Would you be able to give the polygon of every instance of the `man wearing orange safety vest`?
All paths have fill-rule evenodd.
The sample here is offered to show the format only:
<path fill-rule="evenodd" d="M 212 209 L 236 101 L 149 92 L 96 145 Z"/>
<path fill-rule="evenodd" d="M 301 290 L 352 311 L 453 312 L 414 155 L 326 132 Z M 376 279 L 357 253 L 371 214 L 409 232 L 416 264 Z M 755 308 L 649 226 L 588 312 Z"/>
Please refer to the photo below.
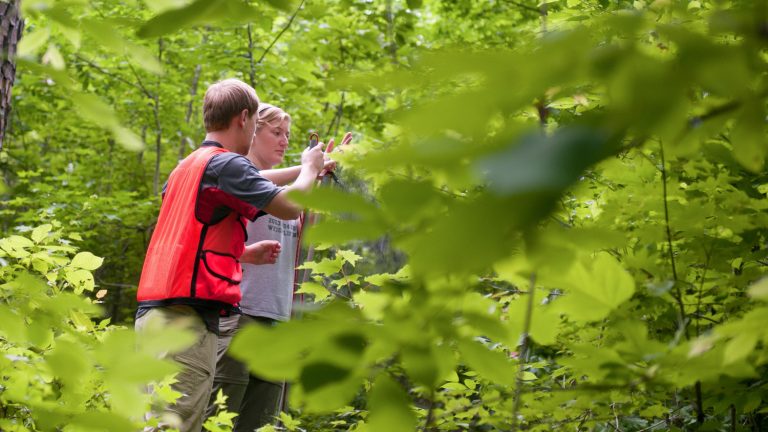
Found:
<path fill-rule="evenodd" d="M 181 432 L 202 430 L 202 418 L 214 377 L 219 315 L 233 309 L 241 299 L 239 284 L 242 274 L 240 262 L 255 264 L 274 263 L 280 251 L 279 242 L 263 241 L 245 247 L 246 234 L 245 225 L 265 213 L 287 220 L 297 219 L 302 210 L 286 198 L 288 190 L 310 190 L 324 163 L 321 145 L 303 152 L 300 175 L 290 187 L 277 187 L 246 158 L 256 128 L 259 101 L 255 89 L 238 80 L 229 79 L 211 85 L 206 92 L 203 104 L 203 115 L 207 134 L 201 147 L 184 159 L 171 173 L 165 188 L 158 221 L 147 251 L 137 294 L 139 304 L 135 326 L 141 338 L 141 330 L 149 326 L 183 327 L 193 331 L 198 340 L 192 347 L 172 357 L 183 367 L 172 388 L 183 394 L 167 412 L 178 417 L 174 422 Z"/>

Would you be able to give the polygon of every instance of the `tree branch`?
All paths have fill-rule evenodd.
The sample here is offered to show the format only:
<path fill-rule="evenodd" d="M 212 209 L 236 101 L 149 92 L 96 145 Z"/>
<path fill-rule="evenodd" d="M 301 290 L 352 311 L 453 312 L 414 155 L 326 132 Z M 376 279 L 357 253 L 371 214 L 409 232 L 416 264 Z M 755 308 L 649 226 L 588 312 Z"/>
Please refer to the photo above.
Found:
<path fill-rule="evenodd" d="M 530 347 L 530 340 L 529 335 L 532 318 L 536 278 L 536 273 L 532 272 L 530 276 L 530 288 L 528 294 L 527 304 L 525 313 L 522 340 L 520 354 L 518 358 L 518 367 L 514 397 L 512 417 L 512 426 L 511 430 L 517 430 L 518 415 L 521 403 L 523 379 L 524 370 Z"/>
<path fill-rule="evenodd" d="M 75 57 L 101 73 L 126 84 L 140 91 L 146 95 L 151 98 L 151 95 L 146 94 L 146 89 L 134 82 L 129 81 L 121 76 L 117 75 L 102 67 L 90 60 L 78 54 L 75 54 Z"/>
<path fill-rule="evenodd" d="M 256 64 L 260 64 L 271 49 L 285 32 L 291 25 L 299 12 L 302 8 L 306 0 L 302 0 L 301 2 L 290 18 L 287 24 L 283 28 L 277 35 L 263 53 L 256 63 Z"/>
<path fill-rule="evenodd" d="M 667 174 L 663 144 L 660 140 L 661 173 L 662 175 L 662 187 L 665 225 L 666 237 L 668 248 L 668 252 L 671 265 L 672 274 L 676 292 L 675 299 L 678 305 L 680 326 L 683 326 L 684 332 L 686 339 L 690 339 L 687 330 L 686 318 L 682 295 L 678 281 L 678 277 L 672 241 L 672 237 L 669 218 L 667 179 Z"/>
<path fill-rule="evenodd" d="M 540 9 L 532 6 L 526 5 L 522 3 L 512 0 L 507 0 L 507 4 L 508 3 L 512 4 L 524 10 L 526 10 L 538 14 L 540 13 Z"/>

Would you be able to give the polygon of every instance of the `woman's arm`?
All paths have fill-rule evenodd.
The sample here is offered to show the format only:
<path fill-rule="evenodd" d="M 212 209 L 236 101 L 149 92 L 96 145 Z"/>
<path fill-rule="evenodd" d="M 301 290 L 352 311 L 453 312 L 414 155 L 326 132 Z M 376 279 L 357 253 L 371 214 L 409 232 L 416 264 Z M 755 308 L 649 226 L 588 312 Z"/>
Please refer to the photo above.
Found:
<path fill-rule="evenodd" d="M 286 168 L 262 170 L 259 173 L 265 178 L 279 186 L 287 185 L 295 181 L 301 171 L 301 165 L 298 165 Z"/>

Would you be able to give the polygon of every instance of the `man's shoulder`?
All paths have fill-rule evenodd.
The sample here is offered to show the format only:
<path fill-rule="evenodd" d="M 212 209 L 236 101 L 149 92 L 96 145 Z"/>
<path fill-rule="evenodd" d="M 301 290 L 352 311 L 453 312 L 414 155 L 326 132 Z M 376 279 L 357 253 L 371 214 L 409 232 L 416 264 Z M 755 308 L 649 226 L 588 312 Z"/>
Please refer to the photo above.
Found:
<path fill-rule="evenodd" d="M 211 159 L 207 167 L 209 172 L 216 173 L 220 175 L 233 175 L 231 174 L 241 175 L 245 171 L 254 171 L 258 172 L 250 161 L 245 156 L 232 152 L 225 152 L 214 155 Z"/>

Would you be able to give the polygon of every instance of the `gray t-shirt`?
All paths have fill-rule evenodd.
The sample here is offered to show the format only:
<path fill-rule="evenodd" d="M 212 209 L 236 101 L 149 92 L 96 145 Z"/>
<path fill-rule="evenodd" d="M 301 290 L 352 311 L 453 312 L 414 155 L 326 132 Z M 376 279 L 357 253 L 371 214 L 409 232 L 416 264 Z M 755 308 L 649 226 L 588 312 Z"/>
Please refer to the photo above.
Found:
<path fill-rule="evenodd" d="M 290 319 L 296 258 L 298 243 L 299 225 L 298 220 L 284 221 L 267 214 L 247 224 L 248 245 L 264 240 L 276 240 L 280 242 L 282 248 L 276 263 L 264 265 L 243 264 L 243 276 L 241 284 L 242 299 L 239 306 L 243 313 L 253 316 L 269 318 L 282 321 L 286 321 Z"/>

